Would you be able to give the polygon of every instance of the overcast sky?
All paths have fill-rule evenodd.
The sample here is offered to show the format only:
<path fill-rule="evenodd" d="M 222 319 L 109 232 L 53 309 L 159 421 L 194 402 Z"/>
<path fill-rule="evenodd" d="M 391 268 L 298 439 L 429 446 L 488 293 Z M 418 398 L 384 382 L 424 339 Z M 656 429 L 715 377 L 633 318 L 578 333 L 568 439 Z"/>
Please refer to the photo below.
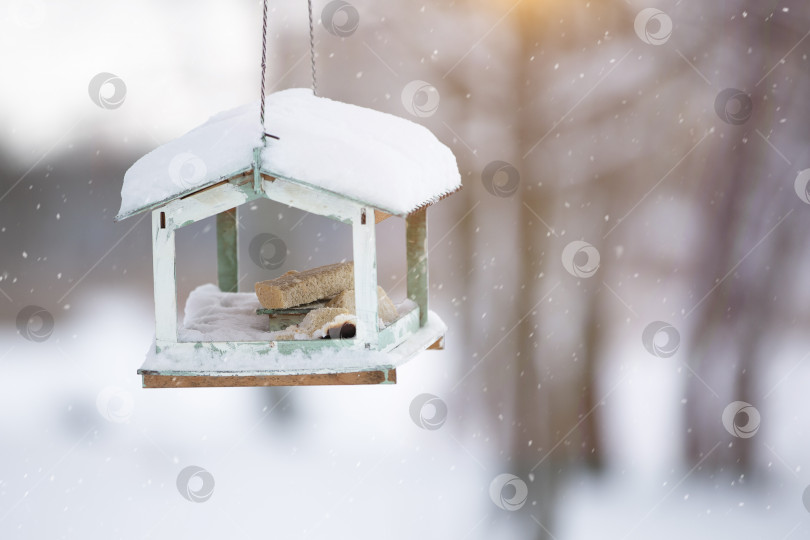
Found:
<path fill-rule="evenodd" d="M 14 149 L 23 158 L 57 142 L 68 130 L 103 129 L 110 132 L 111 142 L 127 140 L 152 145 L 183 133 L 217 112 L 258 98 L 261 15 L 259 2 L 186 1 L 158 2 L 87 1 L 79 3 L 42 2 L 38 0 L 11 0 L 0 7 L 0 142 Z M 126 100 L 118 109 L 104 110 L 89 100 L 88 86 L 92 78 L 103 71 L 119 76 L 126 85 Z M 276 31 L 293 26 L 303 32 L 306 27 L 306 3 L 277 2 L 271 14 L 271 28 Z M 272 61 L 280 52 L 272 45 L 268 55 Z M 284 12 L 292 10 L 297 17 L 289 18 Z M 108 86 L 101 91 L 108 94 L 113 88 Z"/>

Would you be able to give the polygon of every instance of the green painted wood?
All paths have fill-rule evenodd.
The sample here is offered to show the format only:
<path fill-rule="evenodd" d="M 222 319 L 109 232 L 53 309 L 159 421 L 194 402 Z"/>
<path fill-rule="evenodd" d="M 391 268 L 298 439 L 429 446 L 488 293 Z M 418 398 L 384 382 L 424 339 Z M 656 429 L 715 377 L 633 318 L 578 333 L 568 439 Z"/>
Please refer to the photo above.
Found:
<path fill-rule="evenodd" d="M 161 341 L 177 342 L 177 302 L 176 269 L 175 236 L 174 230 L 166 226 L 167 218 L 163 210 L 158 209 L 153 211 L 152 218 L 153 246 L 153 267 L 154 289 L 156 332 L 156 340 Z"/>
<path fill-rule="evenodd" d="M 301 183 L 282 177 L 273 177 L 272 181 L 264 178 L 262 185 L 264 196 L 271 200 L 344 223 L 351 224 L 354 217 L 361 207 L 354 202 L 327 190 Z"/>
<path fill-rule="evenodd" d="M 161 209 L 166 213 L 167 220 L 166 224 L 167 228 L 176 229 L 184 227 L 262 197 L 253 192 L 252 186 L 249 182 L 241 185 L 227 182 L 210 187 L 206 190 L 196 193 L 186 198 L 173 201 Z"/>
<path fill-rule="evenodd" d="M 125 213 L 118 215 L 113 219 L 117 222 L 148 211 L 162 207 L 174 201 L 185 198 L 219 183 L 233 180 L 253 171 L 253 182 L 249 184 L 249 189 L 257 195 L 265 188 L 262 184 L 262 175 L 270 176 L 274 178 L 283 179 L 288 183 L 322 192 L 332 198 L 354 206 L 363 206 L 369 204 L 362 200 L 324 189 L 304 181 L 291 178 L 287 178 L 277 174 L 264 164 L 259 169 L 253 165 L 259 160 L 256 152 L 262 148 L 256 148 L 254 152 L 253 162 L 248 166 L 242 167 L 232 173 L 179 192 L 160 200 L 147 204 Z M 444 193 L 424 202 L 425 206 L 433 204 L 452 193 Z M 392 215 L 396 215 L 400 217 L 406 217 L 405 214 L 381 207 L 376 207 L 380 210 Z M 351 220 L 340 218 L 336 216 L 331 216 L 347 223 Z"/>
<path fill-rule="evenodd" d="M 321 187 L 304 181 L 276 174 L 265 167 L 262 170 L 263 173 L 275 179 L 283 181 L 282 185 L 287 186 L 297 194 L 304 190 L 316 193 L 321 201 L 329 201 L 329 207 L 333 207 L 341 211 L 330 217 L 346 223 L 351 223 L 351 212 L 339 209 L 361 208 L 359 207 L 369 206 L 368 203 L 356 198 L 350 197 L 344 194 L 325 189 Z M 387 208 L 377 206 L 376 208 L 388 214 L 405 218 L 407 215 Z M 299 205 L 296 201 L 295 203 L 285 203 L 307 211 L 321 215 L 328 215 L 322 211 L 308 209 Z M 276 200 L 272 191 L 272 186 L 265 185 L 264 189 L 270 198 Z"/>
<path fill-rule="evenodd" d="M 256 194 L 262 193 L 262 186 L 261 163 L 261 154 L 263 147 L 257 147 L 253 149 L 253 189 Z"/>
<path fill-rule="evenodd" d="M 421 326 L 416 326 L 416 330 L 408 334 L 404 340 L 391 349 L 387 351 L 387 355 L 391 360 L 392 365 L 399 366 L 413 358 L 430 347 L 438 341 L 444 339 L 447 329 L 446 325 L 435 312 L 429 312 L 427 323 Z M 416 310 L 410 313 L 416 314 Z"/>
<path fill-rule="evenodd" d="M 355 349 L 366 351 L 365 343 L 355 338 L 336 340 L 323 339 L 311 340 L 285 340 L 265 342 L 182 342 L 164 341 L 158 340 L 157 352 L 166 351 L 175 351 L 180 352 L 194 350 L 203 350 L 210 352 L 225 354 L 230 352 L 239 351 L 260 355 L 281 354 L 293 354 L 299 351 L 306 353 L 313 353 L 327 349 L 332 350 Z M 390 325 L 379 332 L 378 348 L 372 350 L 379 352 L 390 351 L 404 342 L 420 330 L 419 319 L 419 310 L 413 309 L 400 317 Z"/>
<path fill-rule="evenodd" d="M 420 327 L 419 314 L 419 309 L 414 309 L 403 315 L 380 332 L 378 337 L 377 348 L 382 351 L 389 351 L 403 343 L 411 336 L 418 331 Z"/>
<path fill-rule="evenodd" d="M 316 340 L 286 340 L 263 342 L 169 342 L 157 341 L 157 352 L 166 351 L 205 351 L 211 353 L 225 354 L 236 351 L 247 352 L 258 356 L 278 354 L 285 355 L 302 352 L 306 354 L 327 350 L 335 350 L 359 348 L 355 339 L 331 340 L 320 339 Z"/>
<path fill-rule="evenodd" d="M 362 207 L 355 216 L 352 224 L 353 244 L 354 274 L 355 308 L 357 319 L 357 339 L 365 343 L 367 348 L 376 349 L 378 337 L 378 304 L 377 281 L 376 242 L 376 227 L 373 207 Z"/>
<path fill-rule="evenodd" d="M 220 213 L 216 217 L 218 286 L 222 292 L 238 292 L 238 286 L 237 226 L 237 209 L 233 208 Z"/>
<path fill-rule="evenodd" d="M 436 314 L 431 312 L 426 326 L 418 327 L 418 310 L 414 309 L 396 322 L 401 328 L 393 330 L 405 336 L 403 340 L 387 350 L 384 357 L 385 361 L 378 364 L 351 368 L 336 369 L 325 366 L 317 368 L 297 369 L 236 370 L 226 364 L 221 369 L 209 370 L 202 370 L 192 362 L 188 365 L 173 365 L 169 368 L 156 362 L 156 358 L 152 355 L 148 356 L 146 362 L 137 372 L 142 375 L 159 375 L 169 377 L 189 377 L 194 379 L 178 386 L 237 386 L 245 384 L 218 384 L 202 379 L 206 377 L 248 377 L 305 376 L 313 374 L 330 374 L 384 371 L 392 371 L 395 378 L 395 369 L 421 353 L 435 343 L 444 338 L 447 327 Z M 351 340 L 333 341 L 329 340 L 318 340 L 317 343 L 325 347 L 342 348 Z M 196 348 L 201 344 L 191 343 L 165 344 L 165 347 L 179 350 Z M 256 345 L 268 346 L 267 343 L 244 343 L 240 344 L 222 343 L 210 343 L 218 350 L 235 345 L 251 346 Z M 364 355 L 380 353 L 363 349 L 355 352 L 360 360 Z M 297 385 L 306 383 L 298 381 L 288 383 Z M 270 351 L 268 360 L 276 353 Z M 335 384 L 348 384 L 345 382 L 335 382 Z M 411 327 L 405 332 L 405 326 Z M 387 383 L 395 381 L 386 379 Z M 168 387 L 179 385 L 164 385 Z"/>
<path fill-rule="evenodd" d="M 136 215 L 162 207 L 171 202 L 178 199 L 184 198 L 217 184 L 241 176 L 252 169 L 252 167 L 248 167 L 240 169 L 229 175 L 224 176 L 187 189 L 157 201 L 144 205 L 133 210 L 116 216 L 113 221 L 118 222 Z"/>
<path fill-rule="evenodd" d="M 420 326 L 424 326 L 427 322 L 429 308 L 428 299 L 428 287 L 429 283 L 428 268 L 427 223 L 427 208 L 425 207 L 408 215 L 406 219 L 407 278 L 407 296 L 418 305 L 420 310 Z"/>

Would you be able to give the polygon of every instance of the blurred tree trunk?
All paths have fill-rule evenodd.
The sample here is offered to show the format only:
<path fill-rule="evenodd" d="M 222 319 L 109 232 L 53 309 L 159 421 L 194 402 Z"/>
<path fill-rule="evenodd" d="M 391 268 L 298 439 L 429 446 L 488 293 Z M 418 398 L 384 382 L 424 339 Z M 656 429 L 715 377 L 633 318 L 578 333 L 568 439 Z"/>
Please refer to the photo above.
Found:
<path fill-rule="evenodd" d="M 542 135 L 535 127 L 539 124 L 533 113 L 536 90 L 532 85 L 536 76 L 531 71 L 530 59 L 534 53 L 540 26 L 545 22 L 532 6 L 515 10 L 514 22 L 518 31 L 519 47 L 517 52 L 514 87 L 517 93 L 517 106 L 514 112 L 514 125 L 516 144 L 515 162 L 520 173 L 521 182 L 515 203 L 518 207 L 517 235 L 519 275 L 516 291 L 517 295 L 513 318 L 517 325 L 517 353 L 513 397 L 515 426 L 511 433 L 511 456 L 516 469 L 529 486 L 530 499 L 536 498 L 537 506 L 526 505 L 525 510 L 541 523 L 541 527 L 530 521 L 526 524 L 534 529 L 534 538 L 541 540 L 552 540 L 556 495 L 556 482 L 553 456 L 549 456 L 538 467 L 537 464 L 554 445 L 551 435 L 551 385 L 541 385 L 540 366 L 545 365 L 537 344 L 542 334 L 536 330 L 540 325 L 541 306 L 534 307 L 544 294 L 544 282 L 538 277 L 542 270 L 543 261 L 537 248 L 547 241 L 543 224 L 534 217 L 532 210 L 542 216 L 550 213 L 550 197 L 539 197 L 539 191 L 531 185 L 540 175 L 534 154 L 525 159 L 524 155 Z"/>
<path fill-rule="evenodd" d="M 597 382 L 597 367 L 604 344 L 601 308 L 601 301 L 602 295 L 590 294 L 586 309 L 587 313 L 583 331 L 584 339 L 584 366 L 579 376 L 580 386 L 580 402 L 577 421 L 585 415 L 580 426 L 581 438 L 581 457 L 586 465 L 593 471 L 602 471 L 604 464 L 601 448 L 601 441 L 598 416 L 594 411 L 599 401 Z"/>
<path fill-rule="evenodd" d="M 737 225 L 735 219 L 737 198 L 742 191 L 733 189 L 733 181 L 743 173 L 741 159 L 730 159 L 728 150 L 723 148 L 711 153 L 713 162 L 704 175 L 706 190 L 704 200 L 710 200 L 713 191 L 725 194 L 721 203 L 705 208 L 707 224 L 700 264 L 697 268 L 694 299 L 698 302 L 703 294 L 699 291 L 709 290 L 713 287 L 716 279 L 720 279 L 734 263 L 730 261 L 734 252 L 734 230 Z M 728 350 L 735 345 L 726 340 L 724 317 L 728 307 L 724 294 L 725 288 L 716 291 L 699 313 L 690 358 L 695 358 L 697 363 L 691 367 L 710 387 L 713 376 L 711 359 L 723 359 L 732 353 Z M 704 387 L 700 380 L 690 377 L 686 387 L 687 401 L 685 414 L 687 427 L 686 438 L 687 458 L 690 463 L 696 463 L 716 442 L 707 433 L 712 434 L 717 426 L 705 425 L 707 410 L 715 410 L 717 406 L 709 388 Z M 728 144 L 721 139 L 721 144 Z"/>
<path fill-rule="evenodd" d="M 723 430 L 719 417 L 725 406 L 734 401 L 744 401 L 758 407 L 760 393 L 756 383 L 765 338 L 769 333 L 775 313 L 773 298 L 783 284 L 772 276 L 762 277 L 785 260 L 790 242 L 790 228 L 784 225 L 771 230 L 786 213 L 790 195 L 765 181 L 775 171 L 787 169 L 786 164 L 762 135 L 772 130 L 774 118 L 780 108 L 767 84 L 760 84 L 762 76 L 778 61 L 767 57 L 764 47 L 748 49 L 749 44 L 756 43 L 763 30 L 760 25 L 745 25 L 714 46 L 720 55 L 733 55 L 727 61 L 735 76 L 731 83 L 721 84 L 721 88 L 733 84 L 749 94 L 754 104 L 754 115 L 745 125 L 731 126 L 718 122 L 720 136 L 714 137 L 710 163 L 703 176 L 704 193 L 705 235 L 694 287 L 695 303 L 715 287 L 697 311 L 691 357 L 698 359 L 693 368 L 712 390 L 692 376 L 687 385 L 686 421 L 687 425 L 686 452 L 691 463 L 697 463 L 717 442 L 731 439 L 731 446 L 722 444 L 706 464 L 718 469 L 731 465 L 738 473 L 751 474 L 755 439 L 734 439 Z M 772 19 L 773 50 L 785 51 L 796 45 L 802 34 Z M 729 12 L 749 11 L 756 20 L 765 20 L 772 9 L 752 0 L 740 0 L 728 8 Z M 801 117 L 803 112 L 782 108 L 778 115 Z M 802 10 L 798 3 L 789 9 Z M 731 271 L 724 282 L 718 282 Z M 789 103 L 801 103 L 795 98 Z"/>

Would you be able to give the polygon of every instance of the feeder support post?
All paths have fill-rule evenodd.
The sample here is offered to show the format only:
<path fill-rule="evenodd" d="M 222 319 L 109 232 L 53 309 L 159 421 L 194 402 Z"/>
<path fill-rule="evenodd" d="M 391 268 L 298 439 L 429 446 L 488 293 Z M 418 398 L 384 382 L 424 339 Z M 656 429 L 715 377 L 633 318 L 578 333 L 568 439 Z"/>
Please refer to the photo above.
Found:
<path fill-rule="evenodd" d="M 218 286 L 222 292 L 238 292 L 238 267 L 237 232 L 238 228 L 237 219 L 237 208 L 232 208 L 216 215 L 217 253 L 218 279 Z"/>
<path fill-rule="evenodd" d="M 357 317 L 357 330 L 356 339 L 368 348 L 375 348 L 378 340 L 378 306 L 377 283 L 376 242 L 374 209 L 369 207 L 361 207 L 352 222 L 353 240 L 354 272 L 355 304 Z"/>
<path fill-rule="evenodd" d="M 177 301 L 175 232 L 165 208 L 156 209 L 152 213 L 154 291 L 156 327 L 156 340 L 159 346 L 160 342 L 177 342 Z"/>
<path fill-rule="evenodd" d="M 408 214 L 406 218 L 407 279 L 407 296 L 420 307 L 420 326 L 424 326 L 427 322 L 428 316 L 428 287 L 429 283 L 428 274 L 427 217 L 427 206 Z"/>

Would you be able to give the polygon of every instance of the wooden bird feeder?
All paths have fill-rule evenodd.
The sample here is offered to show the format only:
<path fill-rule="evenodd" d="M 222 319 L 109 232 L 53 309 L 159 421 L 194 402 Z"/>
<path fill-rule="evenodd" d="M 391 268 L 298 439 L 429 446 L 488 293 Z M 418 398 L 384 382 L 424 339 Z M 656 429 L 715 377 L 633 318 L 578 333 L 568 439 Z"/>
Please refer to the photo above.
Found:
<path fill-rule="evenodd" d="M 395 116 L 314 96 L 310 90 L 292 89 L 267 96 L 268 105 L 264 127 L 257 122 L 258 103 L 218 115 L 182 137 L 158 147 L 135 163 L 125 176 L 119 220 L 150 211 L 152 215 L 154 290 L 156 329 L 155 343 L 139 371 L 145 388 L 373 384 L 396 383 L 396 368 L 426 349 L 442 349 L 447 326 L 429 309 L 428 290 L 427 207 L 460 188 L 458 169 L 452 153 L 425 128 Z M 352 226 L 356 320 L 356 336 L 348 339 L 275 340 L 183 340 L 183 324 L 178 325 L 175 237 L 176 230 L 216 215 L 218 286 L 223 295 L 238 294 L 238 208 L 262 197 Z M 375 224 L 393 215 L 406 220 L 407 290 L 410 308 L 382 330 L 378 324 Z M 178 175 L 183 165 L 192 169 Z"/>

